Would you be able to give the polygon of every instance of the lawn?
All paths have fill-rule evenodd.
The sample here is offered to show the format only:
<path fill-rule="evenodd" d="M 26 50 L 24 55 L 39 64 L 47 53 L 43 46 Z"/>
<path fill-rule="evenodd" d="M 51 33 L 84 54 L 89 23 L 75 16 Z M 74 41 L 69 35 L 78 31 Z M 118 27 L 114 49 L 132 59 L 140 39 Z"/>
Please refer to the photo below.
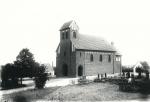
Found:
<path fill-rule="evenodd" d="M 118 100 L 116 101 L 125 100 L 132 100 L 139 99 L 139 100 L 143 98 L 147 98 L 146 96 L 139 93 L 123 92 L 119 91 L 118 85 L 107 83 L 89 83 L 91 84 L 81 85 L 73 85 L 61 87 L 53 87 L 37 90 L 33 89 L 25 91 L 15 93 L 11 94 L 7 94 L 3 95 L 3 99 L 12 101 L 13 100 L 17 100 L 23 102 L 24 99 L 24 102 L 40 100 L 53 101 L 51 100 L 68 101 L 111 101 Z"/>

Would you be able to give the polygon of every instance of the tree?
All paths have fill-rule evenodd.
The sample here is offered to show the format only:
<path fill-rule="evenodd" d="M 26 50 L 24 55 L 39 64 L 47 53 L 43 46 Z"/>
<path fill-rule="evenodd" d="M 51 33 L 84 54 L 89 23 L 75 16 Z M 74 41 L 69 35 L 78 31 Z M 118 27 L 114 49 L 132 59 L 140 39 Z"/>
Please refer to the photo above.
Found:
<path fill-rule="evenodd" d="M 13 87 L 17 85 L 18 83 L 17 77 L 15 72 L 16 72 L 14 65 L 14 64 L 9 63 L 7 64 L 3 66 L 2 65 L 2 70 L 1 74 L 2 82 L 1 86 L 4 88 Z"/>
<path fill-rule="evenodd" d="M 141 62 L 140 63 L 142 64 L 144 72 L 146 73 L 149 72 L 149 68 L 150 68 L 147 62 L 145 61 Z"/>
<path fill-rule="evenodd" d="M 146 75 L 146 79 L 149 79 L 149 68 L 150 70 L 149 64 L 145 61 L 141 62 L 142 65 L 145 73 Z"/>
<path fill-rule="evenodd" d="M 22 78 L 25 77 L 33 77 L 33 70 L 35 65 L 35 61 L 33 55 L 29 50 L 30 49 L 25 48 L 21 50 L 19 54 L 16 58 L 16 61 L 14 62 L 16 69 L 17 67 L 17 73 L 18 71 L 17 76 L 20 77 L 21 85 L 22 83 Z"/>
<path fill-rule="evenodd" d="M 35 83 L 35 87 L 39 89 L 44 88 L 45 85 L 47 80 L 48 80 L 48 75 L 49 74 L 45 73 L 46 66 L 43 64 L 38 67 L 38 71 L 37 76 L 36 76 L 34 81 Z"/>
<path fill-rule="evenodd" d="M 22 49 L 16 58 L 16 60 L 13 64 L 9 63 L 3 66 L 2 67 L 1 77 L 2 79 L 2 86 L 1 84 L 2 88 L 4 85 L 4 87 L 11 86 L 13 88 L 19 85 L 18 81 L 20 77 L 20 82 L 22 85 L 22 78 L 27 77 L 35 77 L 35 79 L 36 87 L 41 88 L 43 88 L 46 82 L 47 78 L 47 73 L 45 73 L 46 66 L 44 64 L 40 65 L 39 63 L 35 62 L 33 55 L 29 50 L 30 49 L 24 48 L 26 49 Z"/>
<path fill-rule="evenodd" d="M 138 78 L 141 78 L 143 76 L 141 75 L 144 71 L 145 70 L 141 67 L 137 67 L 136 70 L 137 73 L 138 71 Z"/>

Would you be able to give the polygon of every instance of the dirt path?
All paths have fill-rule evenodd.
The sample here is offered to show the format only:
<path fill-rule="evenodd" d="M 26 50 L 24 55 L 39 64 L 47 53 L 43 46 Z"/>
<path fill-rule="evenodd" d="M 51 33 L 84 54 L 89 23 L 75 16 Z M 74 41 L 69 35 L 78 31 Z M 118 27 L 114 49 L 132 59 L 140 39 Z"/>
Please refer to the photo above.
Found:
<path fill-rule="evenodd" d="M 76 82 L 77 80 L 77 78 L 58 78 L 56 79 L 51 79 L 48 81 L 46 83 L 45 87 L 49 87 L 60 86 L 65 86 Z M 34 83 L 34 82 L 30 80 L 31 81 L 24 81 L 23 84 L 29 85 L 27 87 L 17 88 L 17 89 L 3 90 L 0 91 L 0 98 L 1 98 L 3 94 L 9 94 L 22 91 L 31 89 L 35 89 L 33 88 L 35 87 L 33 83 Z"/>

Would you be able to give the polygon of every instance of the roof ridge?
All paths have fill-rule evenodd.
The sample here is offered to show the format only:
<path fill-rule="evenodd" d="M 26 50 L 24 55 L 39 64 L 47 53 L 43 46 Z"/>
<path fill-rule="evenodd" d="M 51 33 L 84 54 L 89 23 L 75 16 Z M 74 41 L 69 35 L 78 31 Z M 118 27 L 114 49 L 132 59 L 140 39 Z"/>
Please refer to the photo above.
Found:
<path fill-rule="evenodd" d="M 99 50 L 112 51 L 116 51 L 116 48 L 113 46 L 106 40 L 102 37 L 95 37 L 91 36 L 87 35 L 89 36 L 82 34 L 78 34 L 78 35 L 77 39 L 72 40 L 73 44 L 75 45 L 77 49 L 81 49 L 94 50 Z"/>
<path fill-rule="evenodd" d="M 73 20 L 69 20 L 71 21 L 66 22 L 61 26 L 60 30 L 62 30 L 66 28 L 69 28 L 72 23 L 72 22 L 76 22 Z"/>

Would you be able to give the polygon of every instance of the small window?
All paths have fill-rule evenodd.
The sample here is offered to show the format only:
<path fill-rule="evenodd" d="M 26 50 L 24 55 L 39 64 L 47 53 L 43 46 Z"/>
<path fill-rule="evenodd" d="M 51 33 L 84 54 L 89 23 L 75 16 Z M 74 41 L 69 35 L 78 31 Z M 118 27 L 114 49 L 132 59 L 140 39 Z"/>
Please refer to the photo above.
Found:
<path fill-rule="evenodd" d="M 108 62 L 111 62 L 111 55 L 108 55 Z"/>
<path fill-rule="evenodd" d="M 66 39 L 68 39 L 68 32 L 66 32 Z"/>
<path fill-rule="evenodd" d="M 103 58 L 102 59 L 102 55 L 99 56 L 99 61 L 102 62 Z"/>
<path fill-rule="evenodd" d="M 81 58 L 82 54 L 80 51 L 80 56 Z"/>
<path fill-rule="evenodd" d="M 73 32 L 73 37 L 76 38 L 76 32 Z"/>
<path fill-rule="evenodd" d="M 72 45 L 72 52 L 76 51 L 75 50 L 75 48 L 73 44 Z"/>
<path fill-rule="evenodd" d="M 90 59 L 91 62 L 93 62 L 93 54 L 91 54 Z"/>
<path fill-rule="evenodd" d="M 65 37 L 64 31 L 62 34 L 62 39 L 66 38 Z"/>
<path fill-rule="evenodd" d="M 120 57 L 116 57 L 116 61 L 120 61 L 121 60 Z"/>

